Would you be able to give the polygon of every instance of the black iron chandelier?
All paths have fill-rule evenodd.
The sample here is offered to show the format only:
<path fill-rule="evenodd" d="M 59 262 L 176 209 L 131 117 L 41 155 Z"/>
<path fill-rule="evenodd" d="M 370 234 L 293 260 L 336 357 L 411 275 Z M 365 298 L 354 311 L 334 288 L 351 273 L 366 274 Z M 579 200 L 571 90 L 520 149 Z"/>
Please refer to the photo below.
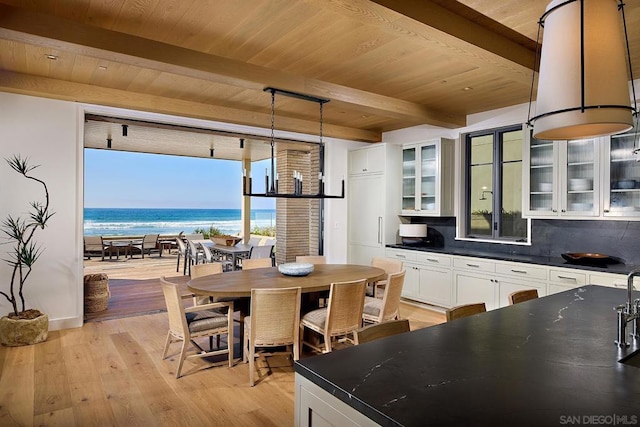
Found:
<path fill-rule="evenodd" d="M 345 184 L 343 178 L 341 184 L 341 195 L 329 195 L 325 194 L 324 183 L 325 179 L 324 172 L 323 116 L 323 105 L 329 101 L 329 99 L 320 98 L 285 90 L 267 87 L 263 90 L 271 93 L 271 126 L 270 145 L 271 151 L 270 164 L 271 172 L 270 176 L 265 172 L 265 193 L 252 193 L 252 178 L 243 173 L 243 195 L 253 197 L 270 197 L 311 199 L 344 198 L 345 192 Z M 319 171 L 317 183 L 317 193 L 302 193 L 307 188 L 312 188 L 313 179 L 306 179 L 301 172 L 294 171 L 292 175 L 293 183 L 293 193 L 283 193 L 279 192 L 278 185 L 279 177 L 275 170 L 275 97 L 276 93 L 287 96 L 318 103 L 320 112 L 319 153 Z"/>

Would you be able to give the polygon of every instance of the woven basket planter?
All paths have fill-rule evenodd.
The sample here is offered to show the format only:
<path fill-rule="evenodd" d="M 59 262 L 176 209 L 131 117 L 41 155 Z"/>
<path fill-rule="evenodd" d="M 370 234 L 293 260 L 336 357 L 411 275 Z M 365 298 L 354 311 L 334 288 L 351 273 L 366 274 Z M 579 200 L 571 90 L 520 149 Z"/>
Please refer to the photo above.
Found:
<path fill-rule="evenodd" d="M 43 313 L 39 316 L 32 319 L 14 319 L 4 316 L 0 319 L 0 344 L 7 346 L 20 346 L 36 344 L 45 341 L 48 336 L 48 332 L 49 320 L 47 315 Z"/>
<path fill-rule="evenodd" d="M 108 276 L 105 273 L 84 275 L 84 311 L 87 313 L 91 313 L 103 311 L 107 309 L 110 295 L 108 283 Z"/>

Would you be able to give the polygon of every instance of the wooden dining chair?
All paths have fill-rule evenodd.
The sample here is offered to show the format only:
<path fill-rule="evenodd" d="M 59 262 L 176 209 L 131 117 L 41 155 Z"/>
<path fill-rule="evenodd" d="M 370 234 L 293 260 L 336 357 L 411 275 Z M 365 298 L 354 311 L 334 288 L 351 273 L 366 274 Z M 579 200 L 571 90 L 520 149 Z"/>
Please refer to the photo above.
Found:
<path fill-rule="evenodd" d="M 399 319 L 399 314 L 400 300 L 406 272 L 407 271 L 403 270 L 401 272 L 389 274 L 386 281 L 387 283 L 384 289 L 384 293 L 382 299 L 371 297 L 365 297 L 363 312 L 363 323 L 380 323 L 385 321 Z"/>
<path fill-rule="evenodd" d="M 401 319 L 399 320 L 391 320 L 379 323 L 368 325 L 355 331 L 354 336 L 355 345 L 357 345 L 376 340 L 382 338 L 410 331 L 409 319 Z"/>
<path fill-rule="evenodd" d="M 299 360 L 299 319 L 301 299 L 301 288 L 296 286 L 291 288 L 263 289 L 252 289 L 251 294 L 250 316 L 244 317 L 244 362 L 249 362 L 249 377 L 250 385 L 254 387 L 255 359 L 259 354 L 266 356 L 278 354 L 284 352 L 256 353 L 257 348 L 269 348 L 285 346 L 292 346 L 293 352 L 293 360 Z M 287 355 L 291 355 L 291 351 L 286 351 Z"/>
<path fill-rule="evenodd" d="M 466 317 L 477 314 L 486 312 L 486 306 L 484 302 L 480 303 L 476 303 L 457 306 L 450 309 L 446 310 L 446 318 L 447 322 L 460 318 Z"/>
<path fill-rule="evenodd" d="M 301 263 L 322 264 L 326 264 L 326 257 L 322 255 L 305 255 L 301 256 L 296 256 L 296 263 Z"/>
<path fill-rule="evenodd" d="M 403 270 L 403 262 L 399 260 L 380 257 L 373 257 L 371 261 L 371 266 L 383 269 L 387 275 L 394 273 L 397 273 Z M 378 290 L 383 289 L 386 285 L 387 281 L 386 279 L 376 282 L 372 285 L 370 294 L 374 297 L 378 297 Z"/>
<path fill-rule="evenodd" d="M 348 336 L 361 327 L 366 283 L 365 279 L 354 281 L 331 283 L 327 307 L 316 309 L 304 315 L 300 322 L 300 333 L 302 344 L 310 347 L 316 351 L 325 353 L 332 351 L 332 342 L 334 338 L 340 337 L 344 340 L 354 342 Z M 322 336 L 324 340 L 324 348 L 304 340 L 304 327 Z"/>
<path fill-rule="evenodd" d="M 514 292 L 509 295 L 509 302 L 511 305 L 538 298 L 538 293 L 536 289 L 529 289 L 527 290 L 523 290 Z"/>
<path fill-rule="evenodd" d="M 272 260 L 269 258 L 256 258 L 252 259 L 244 259 L 242 262 L 242 269 L 245 270 L 260 268 L 268 268 L 272 267 Z"/>
<path fill-rule="evenodd" d="M 233 302 L 219 302 L 193 306 L 185 308 L 183 300 L 193 298 L 194 294 L 180 295 L 177 284 L 167 281 L 163 275 L 160 279 L 169 317 L 169 329 L 163 352 L 163 360 L 167 358 L 170 345 L 175 342 L 182 342 L 176 373 L 176 378 L 180 378 L 184 361 L 193 357 L 202 358 L 223 354 L 227 354 L 229 368 L 233 362 Z M 222 350 L 219 345 L 214 351 L 212 344 L 212 337 L 222 335 L 227 334 L 227 346 Z M 210 349 L 206 350 L 195 341 L 201 338 L 209 338 Z M 190 344 L 198 351 L 194 354 L 187 354 L 187 350 Z M 220 309 L 225 310 L 226 314 L 221 314 Z"/>

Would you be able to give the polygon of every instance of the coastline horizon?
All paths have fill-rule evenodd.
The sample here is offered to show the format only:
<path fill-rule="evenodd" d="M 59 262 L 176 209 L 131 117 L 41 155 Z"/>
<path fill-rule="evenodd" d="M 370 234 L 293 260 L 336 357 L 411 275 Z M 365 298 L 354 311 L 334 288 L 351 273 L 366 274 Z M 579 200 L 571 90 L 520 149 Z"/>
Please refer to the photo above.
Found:
<path fill-rule="evenodd" d="M 198 229 L 218 228 L 223 234 L 236 235 L 241 232 L 241 209 L 226 208 L 220 209 L 190 208 L 84 208 L 84 235 L 120 236 L 131 235 L 158 234 L 169 235 L 182 233 L 189 234 Z M 251 228 L 260 227 L 275 227 L 275 209 L 256 209 L 251 211 Z"/>

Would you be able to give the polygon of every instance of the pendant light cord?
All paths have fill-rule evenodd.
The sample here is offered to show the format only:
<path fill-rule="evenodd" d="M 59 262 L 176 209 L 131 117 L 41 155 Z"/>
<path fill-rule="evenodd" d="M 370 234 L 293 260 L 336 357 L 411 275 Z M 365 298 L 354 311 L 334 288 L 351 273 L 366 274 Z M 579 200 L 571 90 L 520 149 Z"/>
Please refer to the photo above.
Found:
<path fill-rule="evenodd" d="M 632 67 L 631 60 L 629 43 L 626 20 L 623 0 L 619 0 L 618 8 L 621 12 L 622 17 L 624 34 L 628 60 L 629 72 L 631 83 L 632 94 L 634 106 L 633 116 L 635 133 L 634 134 L 633 154 L 636 154 L 640 152 L 640 148 L 638 145 L 639 136 L 638 129 L 639 118 L 638 115 L 637 101 Z"/>

